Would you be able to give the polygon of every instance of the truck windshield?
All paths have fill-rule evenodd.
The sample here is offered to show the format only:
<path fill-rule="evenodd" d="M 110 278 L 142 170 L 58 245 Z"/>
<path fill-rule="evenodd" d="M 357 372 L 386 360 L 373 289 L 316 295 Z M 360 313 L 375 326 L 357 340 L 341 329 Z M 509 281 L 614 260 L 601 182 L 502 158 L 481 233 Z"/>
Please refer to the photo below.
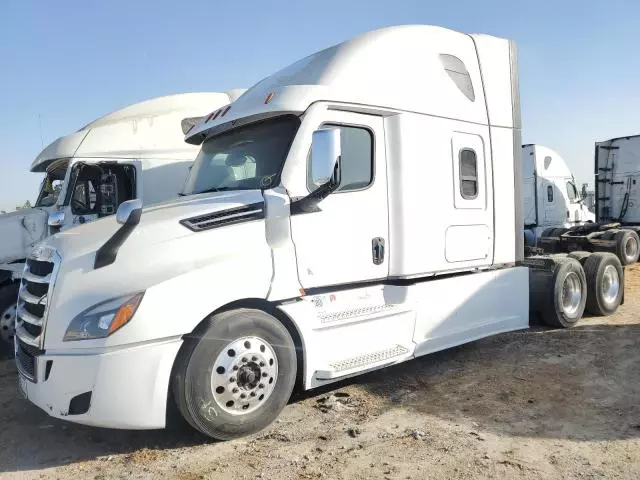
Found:
<path fill-rule="evenodd" d="M 183 193 L 189 195 L 213 191 L 234 190 L 267 189 L 278 185 L 283 164 L 300 123 L 297 117 L 288 115 L 244 126 L 208 139 L 204 142 L 192 168 Z"/>
<path fill-rule="evenodd" d="M 40 207 L 46 207 L 55 205 L 63 184 L 63 179 L 54 179 L 51 175 L 47 174 L 42 184 L 40 192 L 35 206 Z"/>

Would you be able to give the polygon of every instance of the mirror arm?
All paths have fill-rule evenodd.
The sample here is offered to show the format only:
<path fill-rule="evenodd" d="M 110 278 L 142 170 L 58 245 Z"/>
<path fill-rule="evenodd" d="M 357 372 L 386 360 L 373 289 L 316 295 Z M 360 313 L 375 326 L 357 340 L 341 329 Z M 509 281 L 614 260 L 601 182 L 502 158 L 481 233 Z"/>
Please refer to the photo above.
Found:
<path fill-rule="evenodd" d="M 340 167 L 340 158 L 338 158 L 334 172 L 334 174 L 329 182 L 319 187 L 308 195 L 304 197 L 294 198 L 290 206 L 290 214 L 292 215 L 318 212 L 322 210 L 317 205 L 325 199 L 338 188 L 341 182 Z"/>
<path fill-rule="evenodd" d="M 94 269 L 98 269 L 110 265 L 114 263 L 119 249 L 136 227 L 140 221 L 142 209 L 138 208 L 131 213 L 124 224 L 97 250 L 94 262 Z"/>
<path fill-rule="evenodd" d="M 290 206 L 290 214 L 292 215 L 318 212 L 322 210 L 317 205 L 337 189 L 339 182 L 330 181 L 315 190 L 305 197 L 299 197 L 293 200 Z"/>

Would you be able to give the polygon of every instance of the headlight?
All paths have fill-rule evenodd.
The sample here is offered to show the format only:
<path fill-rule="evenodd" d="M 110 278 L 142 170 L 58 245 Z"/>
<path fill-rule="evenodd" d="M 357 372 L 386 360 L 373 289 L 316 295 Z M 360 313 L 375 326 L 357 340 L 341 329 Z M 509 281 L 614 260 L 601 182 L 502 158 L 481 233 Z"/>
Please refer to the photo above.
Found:
<path fill-rule="evenodd" d="M 113 333 L 129 322 L 133 317 L 143 297 L 144 293 L 140 293 L 132 296 L 126 296 L 113 299 L 100 303 L 81 313 L 72 320 L 64 336 L 63 341 L 68 341 L 103 338 Z"/>

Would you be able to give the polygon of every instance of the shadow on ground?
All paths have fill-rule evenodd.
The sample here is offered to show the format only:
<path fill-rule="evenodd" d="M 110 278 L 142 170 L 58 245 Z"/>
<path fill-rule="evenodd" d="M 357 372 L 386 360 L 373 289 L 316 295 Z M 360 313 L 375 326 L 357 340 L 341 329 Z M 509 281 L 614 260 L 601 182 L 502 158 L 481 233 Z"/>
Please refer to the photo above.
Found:
<path fill-rule="evenodd" d="M 294 397 L 293 401 L 303 406 L 316 401 L 312 398 L 343 388 L 354 390 L 381 403 L 383 411 L 399 407 L 424 414 L 426 419 L 434 417 L 458 423 L 463 419 L 478 423 L 482 429 L 504 435 L 599 441 L 640 437 L 640 325 L 617 325 L 592 323 L 567 330 L 556 330 L 535 326 L 529 330 L 501 335 L 428 356 Z M 201 445 L 210 441 L 188 429 L 177 428 L 172 431 L 120 431 L 91 428 L 55 420 L 20 398 L 17 391 L 15 366 L 11 360 L 0 362 L 0 467 L 2 471 L 36 470 L 115 454 L 138 455 L 141 451 L 176 450 L 178 456 L 182 447 Z M 300 423 L 301 435 L 315 435 L 315 422 Z"/>
<path fill-rule="evenodd" d="M 466 418 L 497 434 L 593 441 L 602 441 L 640 437 L 640 325 L 590 324 L 562 331 L 538 327 L 482 340 L 460 347 L 424 357 L 363 377 L 358 383 L 371 394 L 384 398 L 389 406 L 401 406 L 454 422 Z"/>

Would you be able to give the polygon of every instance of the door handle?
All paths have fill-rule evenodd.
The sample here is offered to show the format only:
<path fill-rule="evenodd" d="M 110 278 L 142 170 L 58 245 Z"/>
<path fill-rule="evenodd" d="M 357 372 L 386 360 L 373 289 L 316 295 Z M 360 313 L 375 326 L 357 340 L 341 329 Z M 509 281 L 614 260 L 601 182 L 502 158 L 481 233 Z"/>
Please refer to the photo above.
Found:
<path fill-rule="evenodd" d="M 381 237 L 377 237 L 372 240 L 372 260 L 375 265 L 379 265 L 384 262 L 385 252 L 385 240 Z"/>

